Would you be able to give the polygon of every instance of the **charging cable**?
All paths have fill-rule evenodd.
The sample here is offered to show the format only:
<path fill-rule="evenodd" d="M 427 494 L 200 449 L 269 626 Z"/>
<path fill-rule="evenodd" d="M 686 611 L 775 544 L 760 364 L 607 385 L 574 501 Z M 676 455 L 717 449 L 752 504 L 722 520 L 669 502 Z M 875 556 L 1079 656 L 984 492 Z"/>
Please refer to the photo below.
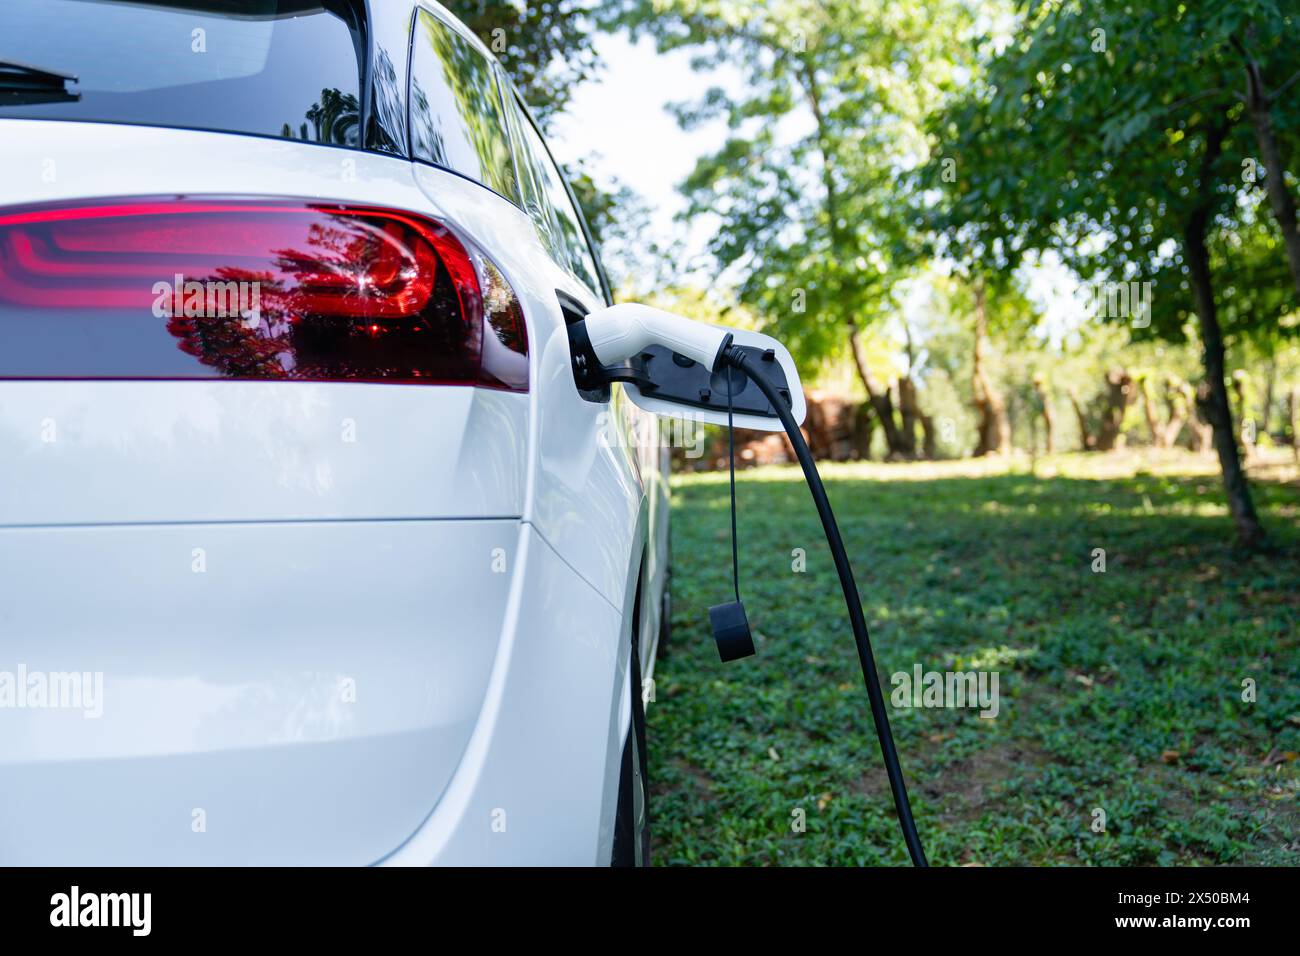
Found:
<path fill-rule="evenodd" d="M 733 422 L 733 398 L 734 386 L 732 370 L 728 368 L 726 376 L 728 407 L 729 482 L 730 488 L 731 520 L 731 539 L 733 563 L 733 584 L 736 601 L 740 603 L 739 582 L 736 502 L 734 427 Z"/>
<path fill-rule="evenodd" d="M 728 345 L 723 351 L 722 362 L 744 373 L 761 391 L 780 419 L 794 449 L 820 516 L 838 573 L 853 630 L 860 664 L 900 826 L 913 864 L 922 867 L 928 865 L 916 827 L 890 726 L 862 608 L 850 564 L 823 484 L 808 446 L 788 406 L 762 371 L 751 366 L 745 352 L 737 346 Z M 734 448 L 733 443 L 732 482 L 733 561 L 735 557 Z M 731 373 L 728 369 L 728 390 L 730 395 Z"/>

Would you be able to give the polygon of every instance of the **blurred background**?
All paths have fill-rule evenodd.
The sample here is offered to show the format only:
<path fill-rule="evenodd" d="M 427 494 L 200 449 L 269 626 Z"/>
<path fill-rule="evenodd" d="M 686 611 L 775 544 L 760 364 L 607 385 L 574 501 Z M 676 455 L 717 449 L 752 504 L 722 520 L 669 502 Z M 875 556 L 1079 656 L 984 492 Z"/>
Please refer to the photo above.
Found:
<path fill-rule="evenodd" d="M 1287 0 L 1184 4 L 1162 0 L 554 0 L 503 2 L 448 3 L 495 52 L 536 110 L 583 203 L 619 300 L 641 300 L 717 322 L 763 329 L 788 343 L 809 388 L 808 438 L 824 469 L 853 554 L 885 674 L 915 665 L 998 669 L 1008 704 L 992 721 L 950 711 L 901 710 L 894 719 L 931 859 L 955 864 L 1297 862 L 1300 656 L 1297 652 L 1300 381 L 1300 59 L 1300 4 Z M 784 438 L 743 437 L 741 507 L 742 580 L 760 636 L 760 659 L 746 670 L 718 669 L 701 610 L 725 596 L 726 501 L 725 442 L 714 434 L 696 458 L 677 448 L 673 639 L 661 661 L 650 720 L 659 862 L 865 863 L 902 861 L 823 543 Z"/>

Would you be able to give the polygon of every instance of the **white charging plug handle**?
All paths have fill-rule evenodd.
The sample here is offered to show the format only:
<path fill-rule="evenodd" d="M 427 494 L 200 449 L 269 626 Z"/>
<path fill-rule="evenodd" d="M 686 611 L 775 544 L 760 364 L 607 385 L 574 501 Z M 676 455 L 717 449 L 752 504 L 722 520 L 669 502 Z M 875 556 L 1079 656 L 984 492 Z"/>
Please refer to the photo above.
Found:
<path fill-rule="evenodd" d="M 651 345 L 660 345 L 700 363 L 710 370 L 715 370 L 722 349 L 729 335 L 727 329 L 690 319 L 648 306 L 635 303 L 622 303 L 592 312 L 587 316 L 584 324 L 594 353 L 603 365 L 614 365 L 624 362 Z"/>

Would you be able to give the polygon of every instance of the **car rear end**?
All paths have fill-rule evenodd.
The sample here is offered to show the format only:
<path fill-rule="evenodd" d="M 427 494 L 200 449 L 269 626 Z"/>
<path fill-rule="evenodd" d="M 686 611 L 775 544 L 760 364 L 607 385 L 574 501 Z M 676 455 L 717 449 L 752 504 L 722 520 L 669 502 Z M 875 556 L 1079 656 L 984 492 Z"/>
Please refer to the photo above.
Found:
<path fill-rule="evenodd" d="M 523 567 L 536 324 L 549 310 L 526 278 L 538 245 L 523 211 L 479 182 L 368 148 L 366 128 L 381 105 L 364 3 L 246 0 L 236 4 L 7 0 L 0 15 L 0 195 L 0 863 L 372 863 L 394 851 L 432 814 L 479 725 Z"/>

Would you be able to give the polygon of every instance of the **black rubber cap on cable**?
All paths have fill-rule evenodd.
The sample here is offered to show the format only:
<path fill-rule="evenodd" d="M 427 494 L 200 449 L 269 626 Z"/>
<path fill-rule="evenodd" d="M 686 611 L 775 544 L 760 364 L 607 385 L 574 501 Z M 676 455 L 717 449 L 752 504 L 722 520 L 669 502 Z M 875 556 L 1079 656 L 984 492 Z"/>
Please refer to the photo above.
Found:
<path fill-rule="evenodd" d="M 726 663 L 754 655 L 756 650 L 742 601 L 734 601 L 710 607 L 709 614 L 714 639 L 722 662 Z"/>

